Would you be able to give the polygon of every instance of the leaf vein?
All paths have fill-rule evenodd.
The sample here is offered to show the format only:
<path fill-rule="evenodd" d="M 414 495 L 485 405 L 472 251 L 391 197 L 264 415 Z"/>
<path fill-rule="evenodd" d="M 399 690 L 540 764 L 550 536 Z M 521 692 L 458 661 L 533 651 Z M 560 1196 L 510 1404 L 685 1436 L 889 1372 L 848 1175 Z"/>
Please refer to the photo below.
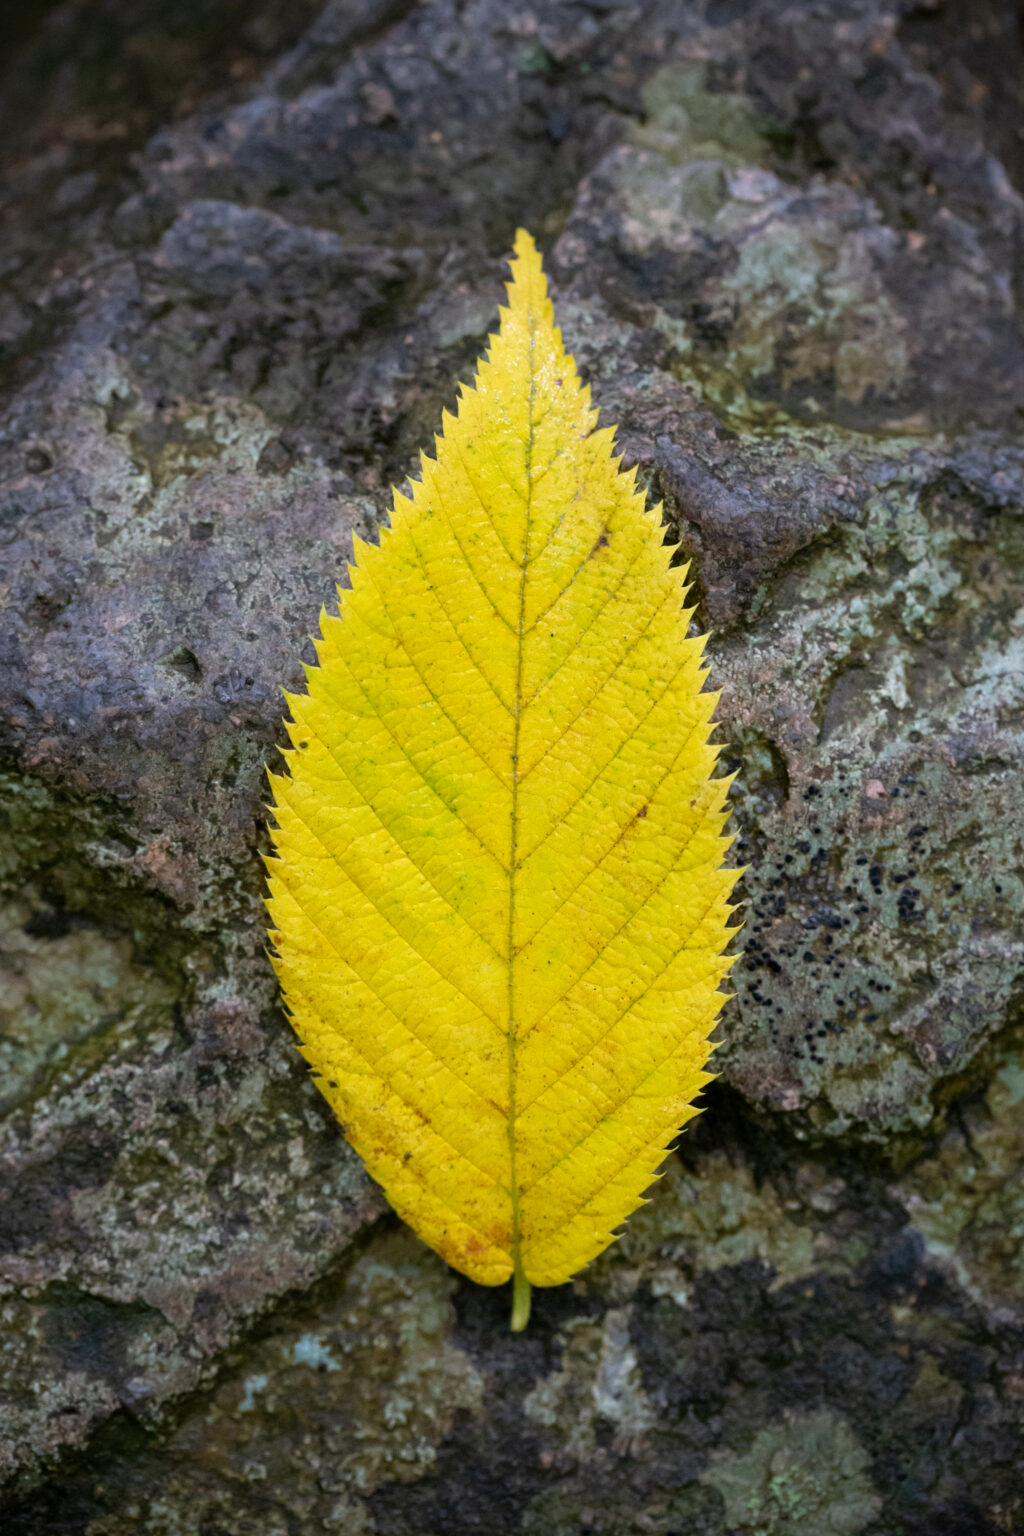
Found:
<path fill-rule="evenodd" d="M 514 637 L 516 633 L 515 628 L 497 606 L 490 595 L 462 543 L 438 482 L 434 486 L 430 494 L 432 499 L 440 506 L 449 530 L 467 568 L 477 584 L 485 600 L 494 614 Z M 497 533 L 488 517 L 488 523 L 497 538 Z"/>
<path fill-rule="evenodd" d="M 618 595 L 623 586 L 635 569 L 647 547 L 646 539 L 642 539 L 633 558 L 603 602 L 593 615 L 555 670 L 533 694 L 527 704 L 532 703 L 539 693 L 552 682 L 604 612 L 609 603 Z M 559 603 L 590 563 L 591 551 L 578 565 L 570 578 L 551 601 L 532 622 L 525 634 L 531 633 Z"/>
<path fill-rule="evenodd" d="M 468 481 L 501 547 L 510 561 L 517 570 L 521 563 L 512 553 L 501 537 L 487 501 L 469 467 L 461 446 L 453 435 L 451 440 Z M 505 484 L 525 504 L 526 500 L 519 491 L 506 480 Z"/>
<path fill-rule="evenodd" d="M 615 678 L 626 661 L 633 658 L 635 649 L 648 633 L 655 622 L 676 595 L 670 593 L 660 606 L 654 610 L 639 632 L 627 644 L 613 666 L 570 722 L 546 748 L 542 757 L 527 770 L 522 779 L 526 779 L 575 727 L 583 716 L 593 705 L 604 690 Z M 639 725 L 626 740 L 631 739 Z"/>
<path fill-rule="evenodd" d="M 619 831 L 614 842 L 609 845 L 555 909 L 534 931 L 524 943 L 520 952 L 524 952 L 557 917 L 588 880 L 599 871 L 618 845 L 630 823 Z M 649 802 L 670 776 L 699 727 L 694 725 L 673 760 L 647 794 Z M 692 829 L 689 836 L 676 852 L 675 857 L 676 862 L 691 844 L 699 829 L 699 824 Z"/>
<path fill-rule="evenodd" d="M 345 765 L 335 751 L 318 732 L 313 724 L 307 719 L 305 723 L 310 733 L 335 763 L 363 804 L 374 816 L 378 824 L 401 850 L 414 870 L 455 915 L 462 921 L 469 930 L 486 945 L 500 962 L 505 963 L 506 957 L 499 952 L 485 935 L 480 932 L 426 874 L 419 862 L 398 838 L 365 793 L 352 777 Z"/>
<path fill-rule="evenodd" d="M 646 713 L 636 724 L 633 730 L 623 738 L 615 752 L 605 761 L 591 780 L 524 858 L 523 865 L 539 851 L 554 833 L 576 810 L 610 766 L 635 739 L 647 721 L 673 687 L 689 662 L 684 661 L 665 685 L 661 693 L 654 699 Z"/>
<path fill-rule="evenodd" d="M 380 919 L 385 922 L 398 939 L 424 964 L 428 966 L 442 982 L 451 987 L 502 1035 L 500 1024 L 452 978 L 446 975 L 399 930 L 391 918 L 330 849 L 299 808 L 290 803 L 292 813 L 324 850 L 325 854 L 333 861 Z M 303 906 L 303 910 L 309 918 L 308 910 Z"/>
<path fill-rule="evenodd" d="M 493 766 L 445 707 L 427 680 L 398 629 L 393 617 L 379 589 L 364 570 L 364 575 L 378 597 L 382 611 L 386 617 L 391 628 L 392 637 L 398 642 L 411 668 L 419 678 L 431 702 L 449 723 L 459 739 L 474 753 L 504 790 L 508 788 L 501 776 Z"/>
<path fill-rule="evenodd" d="M 345 1035 L 345 1043 L 366 1065 L 370 1074 L 383 1084 L 409 1112 L 420 1118 L 435 1137 L 496 1187 L 508 1193 L 507 1187 L 491 1173 L 481 1167 L 438 1129 L 432 1120 L 428 1119 L 418 1107 L 402 1095 L 393 1084 L 355 1044 L 350 1035 Z M 371 994 L 387 1012 L 409 1035 L 410 1039 L 420 1046 L 445 1070 L 451 1073 L 452 1069 L 423 1041 L 409 1030 L 407 1025 L 370 983 L 341 952 L 330 936 L 298 900 L 290 890 L 289 895 L 317 933 L 324 939 L 342 963 Z M 486 1106 L 492 1109 L 497 1108 L 469 1086 L 464 1084 Z"/>
<path fill-rule="evenodd" d="M 571 499 L 567 503 L 541 547 L 527 564 L 532 567 L 544 556 L 563 525 L 572 508 L 578 504 L 587 483 L 587 471 L 595 467 L 597 455 L 593 454 L 589 463 L 581 473 L 581 482 Z M 558 450 L 535 484 L 552 468 L 559 457 L 563 456 L 565 450 Z M 559 599 L 562 594 L 561 591 L 544 612 L 549 611 Z M 524 633 L 528 634 L 535 626 L 539 618 L 528 627 Z M 588 444 L 592 439 L 594 434 L 590 433 L 588 439 Z M 587 563 L 585 559 L 583 566 Z"/>
<path fill-rule="evenodd" d="M 639 1092 L 642 1087 L 666 1067 L 685 1047 L 692 1030 L 642 1078 L 593 1126 L 535 1181 L 534 1188 L 549 1177 L 600 1129 L 604 1121 L 612 1118 Z M 602 1175 L 601 1186 L 606 1186 L 641 1155 L 643 1151 L 651 1143 L 645 1142 L 643 1147 L 630 1153 L 615 1169 L 611 1175 Z M 573 1216 L 579 1214 L 593 1198 L 594 1191 L 590 1190 L 570 1211 Z M 679 1126 L 671 1134 L 669 1139 L 678 1134 Z"/>
<path fill-rule="evenodd" d="M 542 1025 L 557 1006 L 568 999 L 580 983 L 632 923 L 641 916 L 654 898 L 659 894 L 673 874 L 679 872 L 673 867 L 669 867 L 647 893 L 642 902 L 607 940 L 584 968 L 565 989 L 560 996 L 530 1027 L 528 1033 L 532 1033 Z M 720 895 L 717 891 L 705 911 L 689 930 L 688 937 L 695 933 L 714 906 Z M 653 980 L 658 980 L 676 957 L 688 949 L 688 944 L 682 943 L 666 963 Z M 630 1009 L 646 995 L 652 983 L 629 1005 Z"/>
<path fill-rule="evenodd" d="M 378 710 L 375 702 L 347 662 L 341 658 L 347 674 L 363 696 L 373 713 L 373 719 L 383 727 L 411 768 L 416 772 L 427 789 L 460 825 L 472 836 L 484 853 L 497 864 L 503 875 L 507 876 L 508 868 L 488 847 L 470 825 L 440 794 L 430 783 L 421 767 L 410 755 L 399 738 L 389 725 L 383 713 Z"/>
<path fill-rule="evenodd" d="M 487 686 L 496 700 L 510 717 L 513 713 L 512 709 L 501 695 L 470 649 L 441 596 L 439 587 L 430 582 L 429 589 L 433 593 L 440 609 L 470 662 L 478 674 Z M 426 574 L 426 566 L 418 543 L 410 530 L 410 537 L 424 574 Z"/>
<path fill-rule="evenodd" d="M 523 1107 L 524 1112 L 542 1099 L 550 1092 L 583 1061 L 592 1055 L 595 1049 L 607 1039 L 637 1005 L 644 1000 L 655 987 L 656 983 L 663 977 L 677 958 L 684 952 L 697 953 L 697 950 L 690 950 L 688 945 L 683 945 L 672 954 L 668 961 L 661 967 L 655 976 L 638 996 L 632 999 L 629 1003 L 603 1032 L 588 1044 L 586 1051 L 567 1066 Z M 714 907 L 717 895 L 709 904 L 701 916 L 693 925 L 690 931 L 690 936 L 698 930 Z M 633 1094 L 629 1093 L 622 1102 L 625 1103 Z M 608 1114 L 603 1114 L 602 1119 L 608 1118 Z M 540 1177 L 546 1177 L 549 1170 Z M 693 1032 L 689 1029 L 687 1037 Z M 597 1127 L 592 1127 L 590 1133 Z M 551 1167 L 558 1167 L 557 1163 Z"/>

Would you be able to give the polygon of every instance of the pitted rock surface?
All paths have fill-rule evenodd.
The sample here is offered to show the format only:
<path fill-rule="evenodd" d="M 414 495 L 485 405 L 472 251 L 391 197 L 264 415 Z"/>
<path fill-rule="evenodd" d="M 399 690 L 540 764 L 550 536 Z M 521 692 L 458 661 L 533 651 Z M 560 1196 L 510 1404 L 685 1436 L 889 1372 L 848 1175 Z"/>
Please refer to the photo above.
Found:
<path fill-rule="evenodd" d="M 1024 55 L 1013 0 L 545 0 L 353 0 L 121 6 L 56 4 L 23 31 L 0 82 L 5 155 L 0 242 L 0 1292 L 0 1510 L 12 1533 L 456 1533 L 948 1536 L 1024 1531 L 1024 1219 L 1021 1134 L 1024 943 L 1024 345 L 1020 309 Z M 264 765 L 274 762 L 282 705 L 358 534 L 372 538 L 494 325 L 509 242 L 522 222 L 545 248 L 565 338 L 692 564 L 731 770 L 747 923 L 705 1111 L 621 1241 L 571 1286 L 538 1295 L 529 1334 L 507 1335 L 507 1297 L 462 1283 L 397 1224 L 347 1148 L 295 1054 L 263 946 Z"/>

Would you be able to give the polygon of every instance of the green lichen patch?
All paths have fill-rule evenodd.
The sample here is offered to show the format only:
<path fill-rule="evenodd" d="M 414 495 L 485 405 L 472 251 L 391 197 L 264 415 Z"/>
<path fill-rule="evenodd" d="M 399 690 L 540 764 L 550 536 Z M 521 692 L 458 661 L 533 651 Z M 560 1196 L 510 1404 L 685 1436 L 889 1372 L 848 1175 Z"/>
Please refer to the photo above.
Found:
<path fill-rule="evenodd" d="M 434 1468 L 438 1448 L 459 1412 L 479 1414 L 483 1400 L 483 1381 L 471 1362 L 451 1341 L 453 1277 L 443 1264 L 406 1232 L 386 1231 L 373 1239 L 344 1275 L 322 1285 L 316 1298 L 265 1332 L 226 1368 L 214 1390 L 185 1410 L 175 1430 L 132 1461 L 122 1461 L 110 1436 L 107 1464 L 97 1467 L 82 1508 L 83 1529 L 93 1536 L 203 1536 L 211 1530 L 276 1532 L 290 1536 L 297 1530 L 363 1533 L 373 1531 L 363 1500 L 385 1482 L 414 1482 Z"/>
<path fill-rule="evenodd" d="M 843 1419 L 826 1411 L 789 1417 L 780 1424 L 769 1425 L 759 1431 L 747 1453 L 722 1456 L 704 1475 L 704 1481 L 717 1489 L 724 1501 L 726 1527 L 747 1536 L 856 1536 L 879 1514 L 882 1504 L 870 1480 L 867 1454 Z"/>
<path fill-rule="evenodd" d="M 793 422 L 902 434 L 963 427 L 968 421 L 1008 422 L 1020 393 L 1020 354 L 1006 334 L 1008 272 L 998 249 L 977 250 L 969 267 L 952 253 L 958 239 L 941 213 L 929 235 L 898 220 L 889 224 L 861 180 L 812 175 L 793 185 L 794 166 L 779 154 L 780 136 L 741 91 L 706 89 L 710 71 L 695 59 L 657 73 L 645 89 L 646 118 L 586 178 L 560 249 L 569 265 L 599 276 L 600 289 L 616 313 L 663 337 L 679 376 L 694 379 L 723 422 L 743 432 L 780 429 Z M 1006 393 L 971 389 L 980 369 L 1002 379 Z"/>
<path fill-rule="evenodd" d="M 965 1290 L 988 1310 L 1011 1316 L 1024 1298 L 1024 1052 L 1018 1038 L 1001 1058 L 984 1092 L 967 1103 L 934 1154 L 915 1165 L 900 1182 L 899 1191 L 928 1250 Z"/>
<path fill-rule="evenodd" d="M 629 139 L 640 148 L 656 150 L 670 165 L 702 160 L 718 160 L 738 164 L 759 164 L 768 154 L 770 140 L 766 136 L 767 125 L 759 119 L 749 98 L 740 92 L 708 89 L 706 65 L 700 60 L 687 60 L 662 67 L 653 74 L 643 88 L 644 121 L 630 126 Z"/>
<path fill-rule="evenodd" d="M 713 1489 L 696 1482 L 673 1492 L 655 1491 L 641 1498 L 633 1488 L 602 1487 L 598 1490 L 584 1475 L 573 1479 L 564 1478 L 531 1501 L 522 1521 L 523 1536 L 580 1536 L 581 1529 L 597 1536 L 685 1536 L 721 1536 L 721 1501 Z"/>
<path fill-rule="evenodd" d="M 383 1234 L 359 1257 L 329 1303 L 312 1318 L 276 1332 L 247 1353 L 244 1365 L 221 1382 L 204 1411 L 184 1421 L 168 1445 L 168 1454 L 193 1456 L 226 1474 L 230 1465 L 238 1476 L 254 1455 L 272 1455 L 275 1440 L 302 1422 L 322 1429 L 308 1434 L 303 1455 L 318 1480 L 336 1490 L 365 1495 L 385 1481 L 414 1481 L 433 1465 L 437 1448 L 458 1409 L 473 1411 L 480 1407 L 482 1384 L 470 1361 L 448 1341 L 453 1319 L 450 1297 L 453 1280 L 444 1266 L 406 1231 Z M 276 1469 L 280 1477 L 296 1470 L 286 1461 Z"/>
<path fill-rule="evenodd" d="M 127 1041 L 162 1027 L 167 1034 L 173 1027 L 172 1008 L 183 990 L 171 978 L 136 962 L 128 936 L 101 932 L 91 925 L 21 896 L 0 907 L 0 1114 L 48 1079 L 61 1078 L 54 1090 L 66 1089 L 69 1067 L 77 1078 L 92 1071 L 117 1041 Z"/>
<path fill-rule="evenodd" d="M 838 1261 L 814 1211 L 831 1210 L 842 1187 L 809 1165 L 798 1189 L 783 1198 L 768 1180 L 758 1185 L 748 1165 L 722 1152 L 713 1152 L 690 1166 L 670 1157 L 646 1205 L 632 1217 L 615 1246 L 588 1270 L 580 1282 L 588 1292 L 625 1299 L 640 1285 L 649 1285 L 652 1296 L 667 1296 L 685 1307 L 700 1274 L 756 1259 L 772 1273 L 775 1283 L 784 1284 Z"/>

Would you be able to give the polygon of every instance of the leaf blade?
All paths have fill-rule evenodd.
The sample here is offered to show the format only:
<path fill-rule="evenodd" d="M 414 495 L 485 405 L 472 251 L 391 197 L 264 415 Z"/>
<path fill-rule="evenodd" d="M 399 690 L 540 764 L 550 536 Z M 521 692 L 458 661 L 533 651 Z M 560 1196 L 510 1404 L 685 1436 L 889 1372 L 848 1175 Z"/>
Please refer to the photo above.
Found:
<path fill-rule="evenodd" d="M 734 871 L 724 868 L 727 781 L 712 778 L 718 749 L 709 741 L 715 696 L 704 691 L 703 638 L 689 637 L 684 581 L 631 473 L 623 473 L 556 328 L 538 251 L 522 231 L 500 328 L 408 497 L 396 494 L 392 525 L 378 547 L 359 545 L 338 618 L 324 617 L 307 693 L 292 698 L 290 777 L 273 779 L 277 825 L 269 897 L 282 984 L 304 1052 L 349 1137 L 402 1216 L 453 1265 L 487 1285 L 517 1276 L 517 1316 L 524 1316 L 526 1283 L 559 1284 L 597 1254 L 636 1205 L 701 1089 L 726 971 Z"/>

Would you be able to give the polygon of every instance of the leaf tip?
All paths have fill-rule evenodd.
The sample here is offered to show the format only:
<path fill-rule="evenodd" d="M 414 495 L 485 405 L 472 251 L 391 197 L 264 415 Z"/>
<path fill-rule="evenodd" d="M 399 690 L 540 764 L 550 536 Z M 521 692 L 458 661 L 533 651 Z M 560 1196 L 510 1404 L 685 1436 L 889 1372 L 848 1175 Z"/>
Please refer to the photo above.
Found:
<path fill-rule="evenodd" d="M 553 325 L 553 313 L 547 291 L 547 282 L 540 253 L 532 236 L 524 229 L 520 227 L 515 236 L 511 281 L 507 285 L 510 310 L 531 311 L 542 316 L 548 325 Z M 507 322 L 504 312 L 501 317 L 501 331 L 505 329 Z"/>
<path fill-rule="evenodd" d="M 521 259 L 533 258 L 539 263 L 540 258 L 534 237 L 521 225 L 516 231 L 513 248 L 516 258 Z"/>

